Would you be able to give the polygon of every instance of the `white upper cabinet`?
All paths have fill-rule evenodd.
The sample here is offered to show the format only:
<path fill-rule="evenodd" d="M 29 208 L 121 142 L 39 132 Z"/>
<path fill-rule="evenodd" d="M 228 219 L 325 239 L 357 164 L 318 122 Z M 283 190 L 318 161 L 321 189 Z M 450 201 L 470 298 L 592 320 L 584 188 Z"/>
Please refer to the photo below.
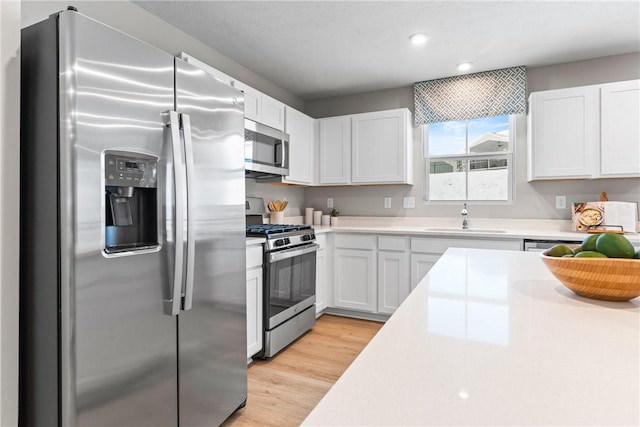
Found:
<path fill-rule="evenodd" d="M 319 119 L 319 183 L 325 185 L 348 184 L 413 184 L 413 161 L 412 157 L 413 143 L 413 131 L 411 125 L 411 115 L 408 109 L 399 109 Z"/>
<path fill-rule="evenodd" d="M 640 81 L 631 81 L 546 91 L 531 94 L 529 102 L 528 161 L 528 180 L 608 178 L 640 176 Z"/>
<path fill-rule="evenodd" d="M 352 115 L 351 131 L 352 139 L 351 153 L 352 157 L 352 171 L 351 182 L 355 184 L 390 183 L 400 183 L 413 184 L 412 162 L 410 162 L 412 151 L 412 140 L 411 113 L 406 109 L 400 109 Z"/>
<path fill-rule="evenodd" d="M 531 93 L 529 100 L 529 180 L 567 178 L 592 178 L 596 166 L 599 126 L 598 89 L 592 86 Z"/>
<path fill-rule="evenodd" d="M 262 116 L 260 122 L 268 126 L 284 131 L 285 125 L 285 104 L 265 94 L 262 94 L 261 99 L 261 110 Z"/>
<path fill-rule="evenodd" d="M 636 80 L 602 85 L 601 90 L 601 135 L 600 158 L 600 174 L 604 177 L 635 177 L 640 176 L 640 80 Z"/>
<path fill-rule="evenodd" d="M 319 120 L 319 178 L 320 184 L 350 184 L 351 180 L 351 116 L 340 116 Z"/>
<path fill-rule="evenodd" d="M 313 180 L 313 160 L 314 134 L 315 136 L 314 127 L 315 119 L 289 107 L 285 107 L 285 131 L 289 136 L 289 175 L 284 178 L 283 182 L 294 184 L 302 184 L 311 185 Z"/>
<path fill-rule="evenodd" d="M 243 83 L 238 81 L 234 82 L 234 87 L 239 90 L 243 92 L 245 96 L 245 118 L 258 122 L 261 122 L 262 112 L 262 104 L 261 100 L 262 96 L 262 93 Z"/>
<path fill-rule="evenodd" d="M 285 113 L 285 104 L 239 81 L 234 81 L 234 87 L 244 92 L 245 96 L 245 118 L 255 121 L 279 130 L 284 131 Z"/>

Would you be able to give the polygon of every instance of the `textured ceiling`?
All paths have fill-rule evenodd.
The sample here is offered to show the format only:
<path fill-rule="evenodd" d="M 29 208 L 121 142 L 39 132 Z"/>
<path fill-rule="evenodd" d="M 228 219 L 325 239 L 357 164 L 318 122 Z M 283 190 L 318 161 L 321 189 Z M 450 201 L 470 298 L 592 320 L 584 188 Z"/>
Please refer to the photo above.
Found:
<path fill-rule="evenodd" d="M 470 73 L 520 65 L 531 67 L 640 51 L 640 1 L 628 1 L 345 1 L 133 1 L 138 5 L 297 96 L 307 100 L 404 86 L 419 81 L 456 75 L 456 63 L 471 61 L 475 64 Z M 426 32 L 430 38 L 425 45 L 417 47 L 410 44 L 407 37 L 416 32 Z"/>

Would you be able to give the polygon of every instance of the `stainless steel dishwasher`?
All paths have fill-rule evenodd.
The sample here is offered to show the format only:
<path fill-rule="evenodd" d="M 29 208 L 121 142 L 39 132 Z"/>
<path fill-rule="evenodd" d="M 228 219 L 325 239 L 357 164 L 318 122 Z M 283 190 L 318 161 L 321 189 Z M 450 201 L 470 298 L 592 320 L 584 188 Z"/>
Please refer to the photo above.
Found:
<path fill-rule="evenodd" d="M 524 251 L 541 252 L 555 245 L 560 244 L 581 244 L 583 240 L 549 240 L 529 239 L 525 239 L 523 249 Z"/>

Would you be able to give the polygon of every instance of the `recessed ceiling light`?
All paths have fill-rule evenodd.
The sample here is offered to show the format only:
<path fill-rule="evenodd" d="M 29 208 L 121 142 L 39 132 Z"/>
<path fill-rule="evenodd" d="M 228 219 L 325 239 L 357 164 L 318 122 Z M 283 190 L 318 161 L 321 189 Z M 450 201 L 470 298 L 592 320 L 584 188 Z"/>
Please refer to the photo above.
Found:
<path fill-rule="evenodd" d="M 426 34 L 422 33 L 417 33 L 410 36 L 410 41 L 415 45 L 421 45 L 427 42 L 428 37 Z"/>
<path fill-rule="evenodd" d="M 457 65 L 457 69 L 460 71 L 465 71 L 469 70 L 472 66 L 472 63 L 470 62 L 464 62 Z"/>

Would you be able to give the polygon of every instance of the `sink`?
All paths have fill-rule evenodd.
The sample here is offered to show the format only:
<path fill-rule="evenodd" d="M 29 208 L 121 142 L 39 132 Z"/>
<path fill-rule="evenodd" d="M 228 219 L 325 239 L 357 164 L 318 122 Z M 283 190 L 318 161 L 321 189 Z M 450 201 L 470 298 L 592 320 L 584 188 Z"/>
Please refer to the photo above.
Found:
<path fill-rule="evenodd" d="M 424 229 L 427 231 L 454 232 L 475 233 L 506 233 L 506 230 L 500 229 L 495 229 L 473 228 L 465 229 L 457 228 L 433 227 L 428 227 Z"/>

